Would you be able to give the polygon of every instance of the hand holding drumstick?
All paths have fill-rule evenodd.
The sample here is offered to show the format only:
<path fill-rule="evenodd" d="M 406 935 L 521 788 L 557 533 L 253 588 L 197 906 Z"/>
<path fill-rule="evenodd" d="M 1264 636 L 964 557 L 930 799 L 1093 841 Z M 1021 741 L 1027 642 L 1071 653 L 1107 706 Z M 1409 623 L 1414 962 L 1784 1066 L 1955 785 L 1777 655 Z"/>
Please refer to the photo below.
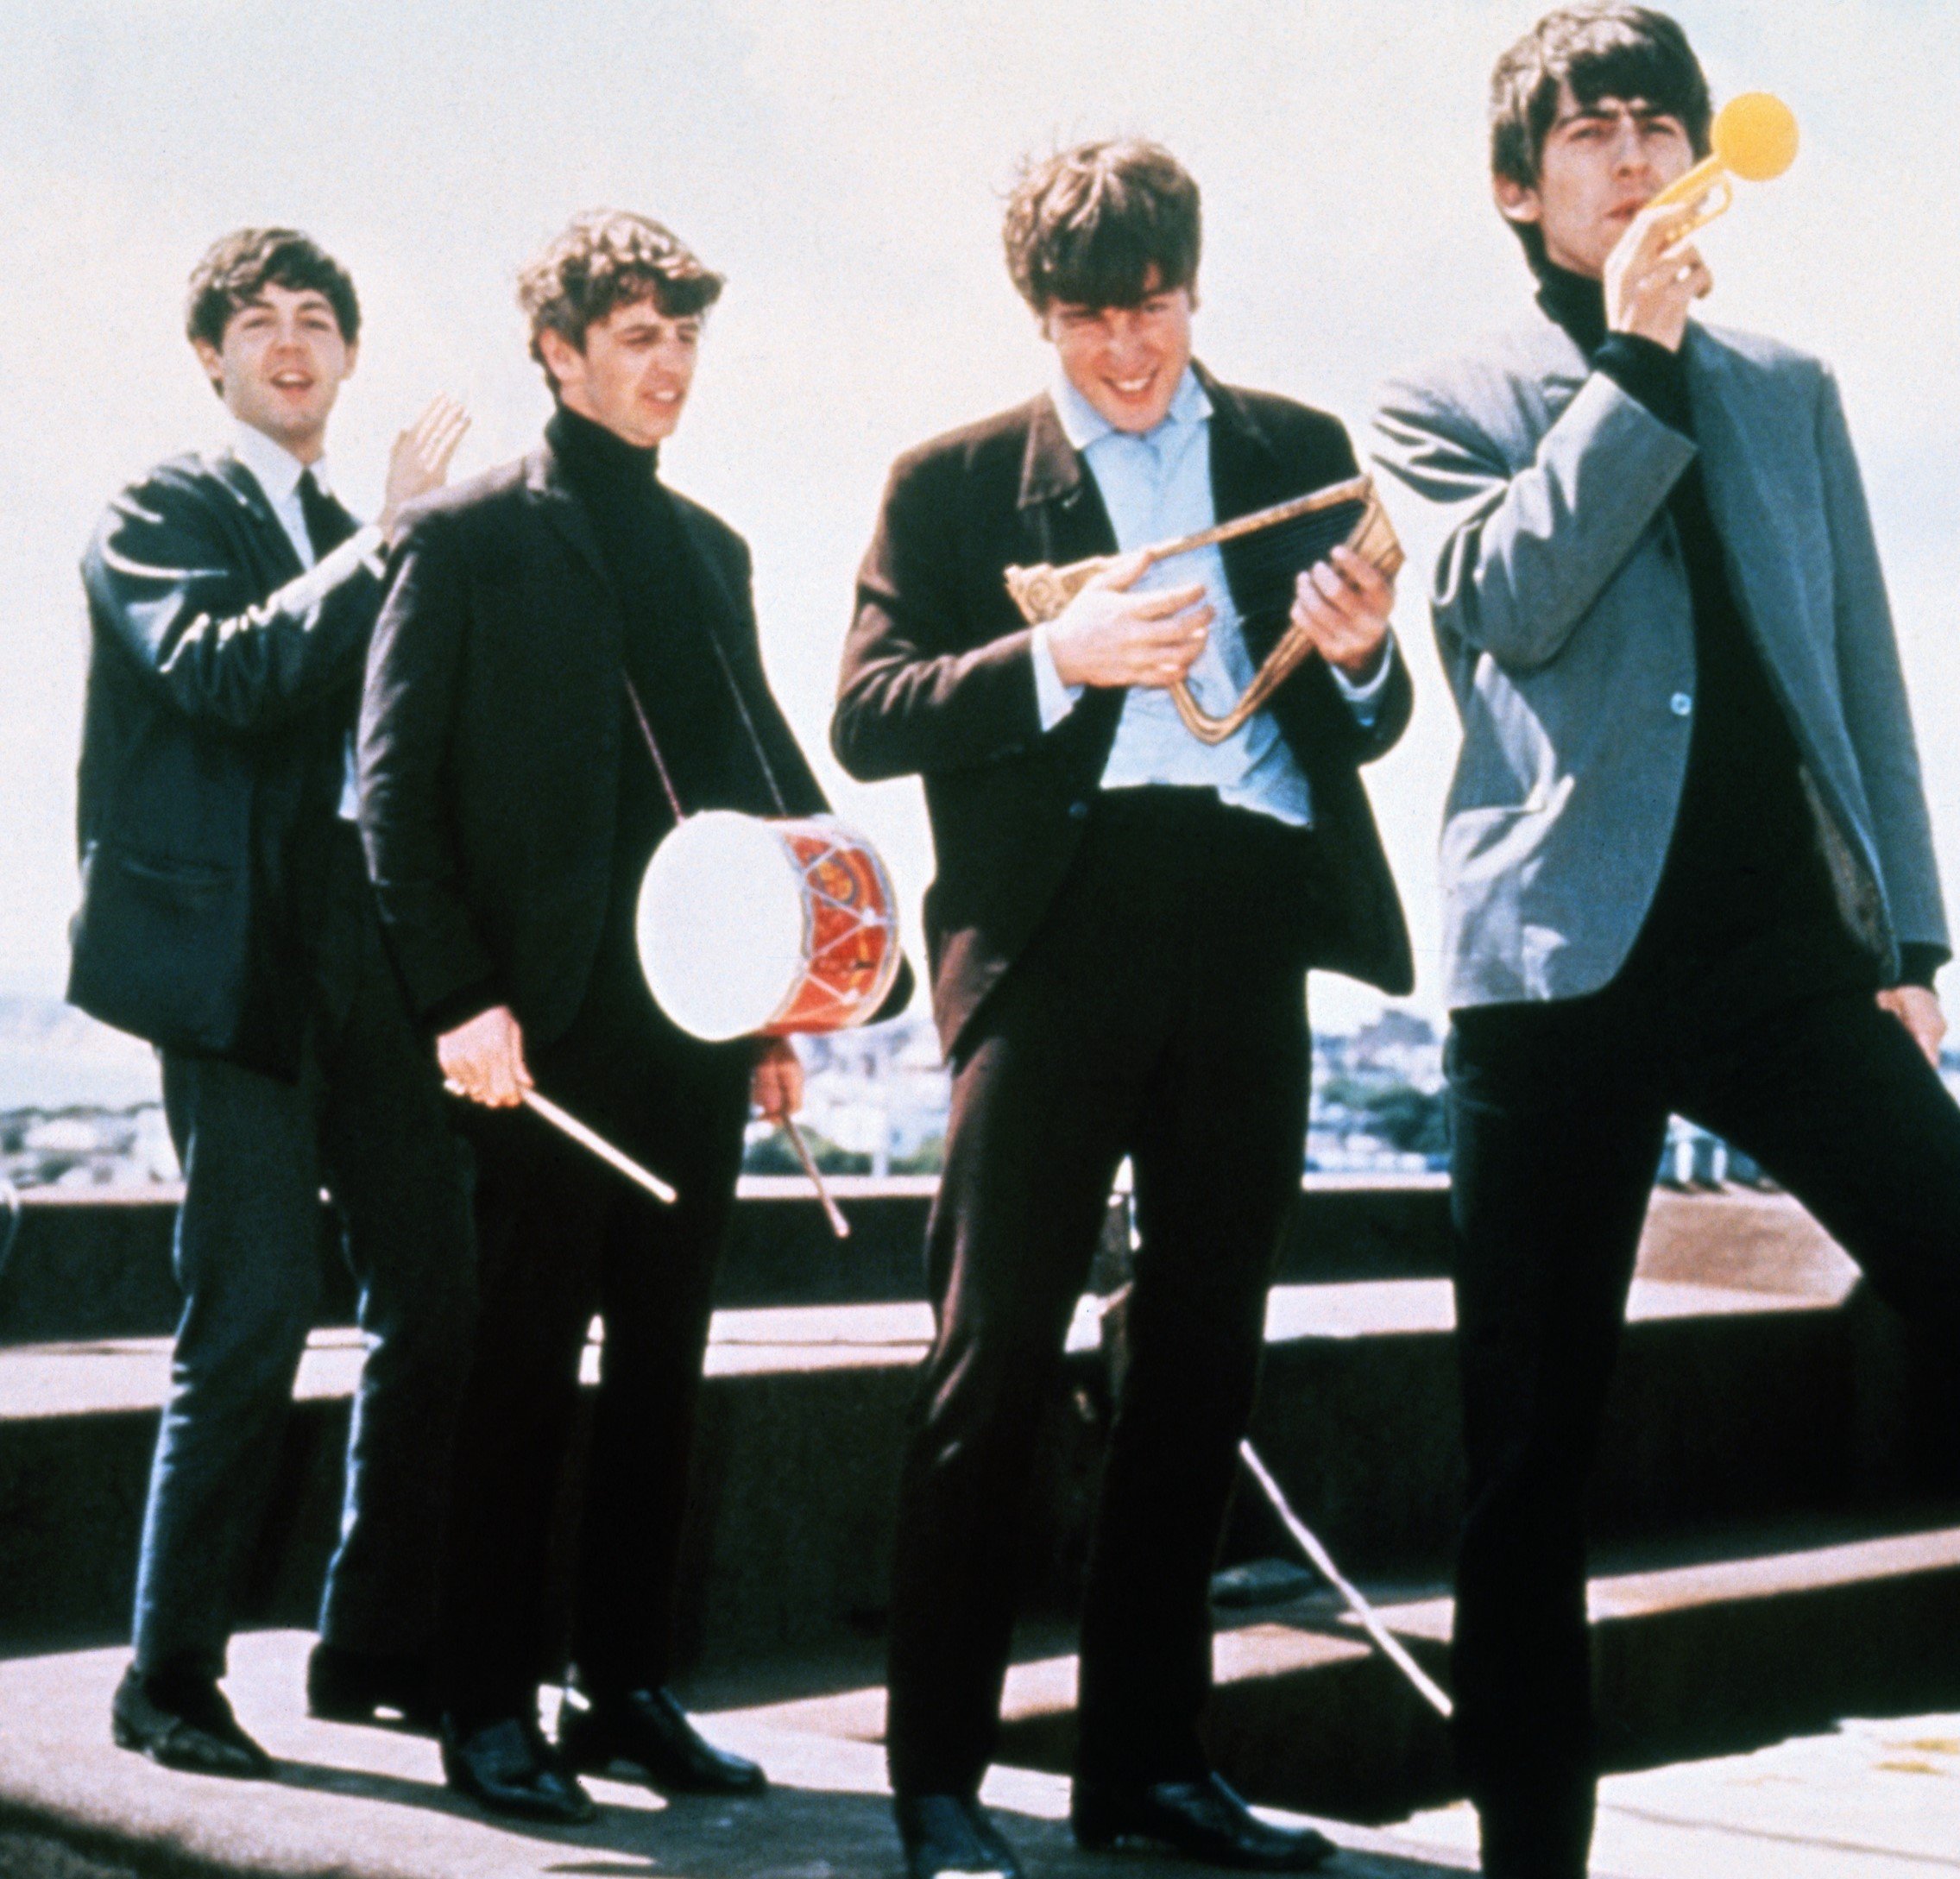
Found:
<path fill-rule="evenodd" d="M 526 1107 L 663 1202 L 672 1203 L 677 1196 L 672 1186 L 632 1159 L 569 1113 L 536 1092 L 524 1058 L 521 1029 L 509 1008 L 497 1006 L 439 1037 L 437 1056 L 450 1093 L 491 1107 Z"/>
<path fill-rule="evenodd" d="M 794 1119 L 794 1113 L 802 1107 L 804 1082 L 802 1063 L 787 1037 L 770 1037 L 761 1044 L 751 1079 L 751 1102 L 765 1118 L 777 1122 L 782 1128 L 817 1195 L 834 1235 L 840 1239 L 849 1237 L 849 1226 L 831 1196 Z"/>

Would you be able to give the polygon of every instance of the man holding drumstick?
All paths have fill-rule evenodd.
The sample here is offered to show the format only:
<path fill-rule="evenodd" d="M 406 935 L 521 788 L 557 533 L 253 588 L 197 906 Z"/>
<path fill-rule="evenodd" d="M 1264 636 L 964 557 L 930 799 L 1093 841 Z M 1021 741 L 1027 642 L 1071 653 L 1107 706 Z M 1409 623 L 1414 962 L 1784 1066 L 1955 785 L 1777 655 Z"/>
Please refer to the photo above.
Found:
<path fill-rule="evenodd" d="M 1197 1730 L 1211 1683 L 1207 1586 L 1255 1387 L 1270 1269 L 1302 1172 L 1308 1061 L 1303 973 L 1327 964 L 1399 992 L 1411 982 L 1407 936 L 1356 768 L 1390 747 L 1409 718 L 1410 684 L 1388 630 L 1390 583 L 1344 549 L 1253 605 L 1245 542 L 1184 556 L 1146 574 L 1133 558 L 1089 586 L 1051 624 L 1029 630 L 1003 584 L 1006 568 L 1143 549 L 1352 477 L 1356 463 L 1339 421 L 1284 399 L 1220 385 L 1190 359 L 1200 241 L 1198 188 L 1168 152 L 1143 142 L 1089 144 L 1028 167 L 1006 214 L 1008 268 L 1058 366 L 1051 391 L 900 458 L 861 575 L 832 731 L 840 760 L 857 777 L 923 776 L 938 869 L 925 904 L 936 1018 L 955 1077 L 946 1171 L 928 1234 L 938 1333 L 923 1375 L 903 1477 L 892 1618 L 888 1759 L 911 1874 L 1018 1871 L 1015 1856 L 975 1797 L 992 1754 L 1012 1623 L 1018 1526 L 1036 1438 L 1120 1161 L 1131 1157 L 1142 1241 L 1129 1312 L 1131 1355 L 1113 1424 L 1085 1598 L 1074 1830 L 1086 1846 L 1150 1837 L 1209 1863 L 1277 1871 L 1314 1867 L 1333 1851 L 1322 1836 L 1266 1825 L 1209 1769 Z M 1188 677 L 1214 714 L 1239 693 L 1292 608 L 1318 650 L 1232 737 L 1208 746 L 1183 728 L 1166 688 Z"/>
<path fill-rule="evenodd" d="M 385 924 L 415 1008 L 432 1031 L 474 1154 L 482 1322 L 460 1443 L 443 1648 L 444 1763 L 451 1785 L 495 1810 L 568 1823 L 592 1817 L 575 1769 L 621 1762 L 652 1786 L 741 1794 L 764 1788 L 762 1770 L 704 1742 L 665 1687 L 692 1424 L 717 1260 L 729 1219 L 749 1102 L 782 1116 L 800 1104 L 801 1067 L 786 1041 L 704 1044 L 678 1031 L 648 994 L 634 943 L 635 905 L 648 856 L 680 814 L 712 808 L 805 815 L 824 801 L 769 690 L 759 658 L 747 545 L 728 526 L 659 480 L 659 448 L 680 421 L 719 278 L 666 230 L 638 216 L 602 211 L 579 217 L 522 271 L 519 293 L 556 407 L 540 450 L 425 505 L 412 518 L 373 650 L 362 733 L 362 822 Z M 606 1326 L 580 1546 L 572 1660 L 582 1696 L 562 1712 L 557 1752 L 536 1726 L 538 1687 L 555 1667 L 545 1598 L 548 1529 L 574 1427 L 580 1364 L 596 1310 Z M 534 1078 L 540 1090 L 679 1190 L 667 1207 L 516 1105 Z"/>
<path fill-rule="evenodd" d="M 1960 1349 L 1960 1116 L 1934 1069 L 1944 1025 L 1932 978 L 1949 949 L 1907 702 L 1859 473 L 1829 369 L 1774 341 L 1710 330 L 1688 317 L 1711 276 L 1680 234 L 1682 206 L 1645 205 L 1708 148 L 1709 90 L 1680 28 L 1661 13 L 1618 3 L 1550 14 L 1499 60 L 1492 91 L 1492 187 L 1539 280 L 1537 313 L 1497 346 L 1391 384 L 1380 414 L 1383 463 L 1441 510 L 1448 530 L 1430 593 L 1435 632 L 1465 728 L 1442 837 L 1458 1319 L 1472 1493 L 1459 1568 L 1453 1657 L 1459 1762 L 1481 1816 L 1485 1872 L 1506 1879 L 1579 1879 L 1591 1836 L 1597 1760 L 1590 1702 L 1581 1510 L 1644 1214 L 1672 1109 L 1731 1139 L 1812 1209 L 1891 1301 L 1938 1326 Z"/>

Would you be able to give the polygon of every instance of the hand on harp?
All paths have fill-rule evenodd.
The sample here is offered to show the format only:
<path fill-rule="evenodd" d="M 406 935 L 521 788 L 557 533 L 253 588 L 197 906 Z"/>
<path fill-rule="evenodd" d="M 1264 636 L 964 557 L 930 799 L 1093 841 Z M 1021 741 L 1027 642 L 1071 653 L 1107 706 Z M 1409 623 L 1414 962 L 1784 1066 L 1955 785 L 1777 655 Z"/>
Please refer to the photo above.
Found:
<path fill-rule="evenodd" d="M 1092 576 L 1049 625 L 1049 646 L 1057 676 L 1069 686 L 1169 688 L 1182 681 L 1203 649 L 1214 615 L 1199 583 L 1136 593 L 1132 585 L 1151 563 L 1147 553 L 1116 558 Z"/>
<path fill-rule="evenodd" d="M 1355 683 L 1365 684 L 1377 672 L 1403 554 L 1369 478 L 1363 476 L 1122 557 L 1098 558 L 1062 566 L 1009 567 L 1005 577 L 1011 596 L 1030 624 L 1050 623 L 1049 650 L 1064 682 L 1114 685 L 1150 684 L 1169 690 L 1182 724 L 1201 741 L 1215 745 L 1235 733 L 1312 653 L 1321 656 Z M 1233 598 L 1246 615 L 1288 614 L 1289 624 L 1236 703 L 1221 717 L 1204 710 L 1193 697 L 1187 678 L 1213 617 L 1198 583 L 1138 596 L 1126 591 L 1145 568 L 1209 545 L 1237 542 L 1230 573 Z M 1112 656 L 1096 669 L 1108 675 L 1071 678 L 1056 640 L 1059 632 L 1073 653 L 1094 641 L 1093 628 L 1106 631 Z"/>
<path fill-rule="evenodd" d="M 1292 628 L 1306 637 L 1314 651 L 1356 684 L 1366 684 L 1379 668 L 1395 599 L 1393 581 L 1351 547 L 1337 545 L 1325 559 L 1296 576 L 1295 601 L 1289 615 Z"/>

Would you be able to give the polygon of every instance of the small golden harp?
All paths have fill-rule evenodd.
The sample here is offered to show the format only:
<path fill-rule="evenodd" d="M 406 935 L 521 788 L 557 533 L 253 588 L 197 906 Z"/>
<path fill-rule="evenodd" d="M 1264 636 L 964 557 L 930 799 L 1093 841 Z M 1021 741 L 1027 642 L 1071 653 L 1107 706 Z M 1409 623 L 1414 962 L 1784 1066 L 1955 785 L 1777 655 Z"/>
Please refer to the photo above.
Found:
<path fill-rule="evenodd" d="M 1295 577 L 1339 545 L 1347 545 L 1391 580 L 1402 564 L 1403 553 L 1369 477 L 1364 475 L 1143 551 L 1146 567 L 1200 549 L 1248 537 L 1259 537 L 1235 558 L 1232 590 L 1243 613 L 1291 610 Z M 1210 745 L 1231 737 L 1296 670 L 1312 649 L 1308 636 L 1290 621 L 1236 704 L 1222 717 L 1204 711 L 1182 680 L 1169 689 L 1179 716 L 1193 735 Z M 1005 570 L 1007 590 L 1030 625 L 1054 620 L 1088 583 L 1122 557 L 1096 557 L 1058 568 L 1045 564 Z"/>

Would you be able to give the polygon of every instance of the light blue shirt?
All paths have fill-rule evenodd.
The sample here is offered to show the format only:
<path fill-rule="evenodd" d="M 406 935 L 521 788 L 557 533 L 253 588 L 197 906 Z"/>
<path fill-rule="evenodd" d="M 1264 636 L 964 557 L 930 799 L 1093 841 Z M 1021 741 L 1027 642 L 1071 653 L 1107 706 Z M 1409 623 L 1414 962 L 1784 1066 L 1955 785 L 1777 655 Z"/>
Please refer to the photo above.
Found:
<path fill-rule="evenodd" d="M 1087 463 L 1122 551 L 1126 553 L 1207 528 L 1217 520 L 1209 463 L 1211 401 L 1188 367 L 1163 420 L 1147 433 L 1124 432 L 1109 423 L 1063 375 L 1051 392 L 1064 435 Z M 1208 746 L 1187 731 L 1166 689 L 1132 686 L 1127 691 L 1117 733 L 1100 783 L 1105 790 L 1156 784 L 1212 788 L 1222 801 L 1301 826 L 1313 821 L 1309 785 L 1269 711 L 1257 711 L 1230 739 Z M 1216 545 L 1153 564 L 1138 578 L 1134 592 L 1201 583 L 1216 617 L 1187 681 L 1198 703 L 1214 716 L 1226 715 L 1256 675 Z M 1044 731 L 1061 722 L 1073 709 L 1083 688 L 1065 685 L 1056 669 L 1044 627 L 1037 627 L 1032 640 L 1037 701 Z M 1367 684 L 1356 687 L 1336 668 L 1333 674 L 1364 725 L 1372 721 L 1392 663 L 1386 655 Z"/>

